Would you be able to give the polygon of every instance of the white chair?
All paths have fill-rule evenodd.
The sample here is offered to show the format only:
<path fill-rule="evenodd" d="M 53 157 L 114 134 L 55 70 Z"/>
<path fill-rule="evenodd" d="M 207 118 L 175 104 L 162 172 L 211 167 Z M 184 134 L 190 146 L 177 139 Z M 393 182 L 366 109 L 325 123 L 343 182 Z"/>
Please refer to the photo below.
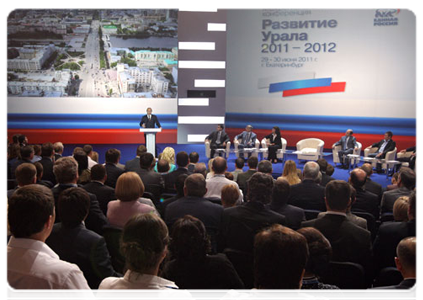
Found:
<path fill-rule="evenodd" d="M 297 147 L 297 151 L 301 151 L 297 155 L 298 160 L 313 160 L 317 161 L 318 159 L 323 157 L 324 140 L 323 142 L 322 140 L 315 138 L 308 138 L 298 141 L 296 147 Z"/>
<path fill-rule="evenodd" d="M 394 150 L 387 152 L 385 158 L 382 162 L 382 169 L 386 169 L 385 170 L 389 169 L 390 165 L 387 164 L 386 161 L 394 161 L 396 156 L 397 150 L 397 148 L 394 149 Z M 379 149 L 376 147 L 371 147 L 373 148 L 368 148 L 364 149 L 364 157 L 368 157 L 370 153 L 374 153 Z M 377 161 L 378 160 L 373 160 L 372 165 L 374 167 L 376 167 Z"/>
<path fill-rule="evenodd" d="M 215 150 L 215 154 L 220 151 L 222 151 L 226 154 L 223 156 L 227 159 L 228 159 L 230 152 L 230 148 L 231 142 L 228 141 L 226 144 L 226 148 L 224 149 L 217 149 Z M 205 141 L 205 154 L 207 158 L 210 158 L 210 153 L 211 151 L 210 146 L 210 142 L 209 141 Z"/>
<path fill-rule="evenodd" d="M 263 159 L 267 159 L 268 157 L 268 153 L 269 139 L 263 138 L 261 142 L 262 147 L 259 151 L 263 153 Z M 287 146 L 287 142 L 286 139 L 282 138 L 281 139 L 282 148 L 277 150 L 277 155 L 276 153 L 277 158 L 283 160 L 285 151 Z"/>
<path fill-rule="evenodd" d="M 414 170 L 413 170 L 416 174 L 420 176 L 420 157 L 417 157 L 414 166 Z M 414 151 L 408 151 L 410 152 L 401 153 L 397 153 L 397 157 L 399 158 L 404 157 L 410 157 L 413 152 Z M 408 162 L 404 162 L 400 165 L 403 167 L 408 167 L 410 164 Z"/>
<path fill-rule="evenodd" d="M 238 146 L 240 143 L 241 139 L 235 139 L 234 137 L 234 151 L 236 155 L 237 159 L 239 156 L 239 151 Z M 259 149 L 260 147 L 260 143 L 258 139 L 256 137 L 255 143 L 255 147 L 256 151 L 252 152 L 251 156 L 259 157 L 258 156 Z M 248 155 L 247 152 L 244 152 L 244 157 L 245 159 Z"/>
<path fill-rule="evenodd" d="M 333 162 L 335 165 L 336 167 L 336 163 L 341 163 L 339 159 L 338 153 L 341 149 L 342 151 L 342 146 L 340 145 L 336 146 L 334 147 L 336 148 L 332 148 L 333 158 Z M 362 145 L 360 142 L 357 142 L 357 150 L 354 149 L 352 154 L 355 155 L 361 155 Z M 354 165 L 356 162 L 354 158 L 349 161 L 351 161 L 351 165 Z M 334 143 L 332 147 L 336 144 Z"/>

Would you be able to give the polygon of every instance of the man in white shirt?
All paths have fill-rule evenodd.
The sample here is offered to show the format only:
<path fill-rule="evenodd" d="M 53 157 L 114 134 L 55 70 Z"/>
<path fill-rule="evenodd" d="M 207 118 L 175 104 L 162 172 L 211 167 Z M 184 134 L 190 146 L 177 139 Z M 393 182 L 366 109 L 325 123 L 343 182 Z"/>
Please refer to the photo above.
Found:
<path fill-rule="evenodd" d="M 45 244 L 45 241 L 51 233 L 55 219 L 54 197 L 50 189 L 41 185 L 28 185 L 17 190 L 13 195 L 9 201 L 8 212 L 8 220 L 12 236 L 8 245 L 8 282 L 11 287 L 17 289 L 89 289 L 87 282 L 78 266 L 60 260 L 59 256 Z"/>
<path fill-rule="evenodd" d="M 83 150 L 86 154 L 88 158 L 88 168 L 90 171 L 92 167 L 98 163 L 92 159 L 93 151 L 93 147 L 90 145 L 84 145 Z"/>
<path fill-rule="evenodd" d="M 212 165 L 212 169 L 216 175 L 206 180 L 207 193 L 204 196 L 204 198 L 221 198 L 221 191 L 224 186 L 228 184 L 235 185 L 238 189 L 240 193 L 237 203 L 241 203 L 243 200 L 243 194 L 241 190 L 239 190 L 238 184 L 235 182 L 226 178 L 225 173 L 227 169 L 227 164 L 226 160 L 222 157 L 216 157 L 213 161 Z"/>

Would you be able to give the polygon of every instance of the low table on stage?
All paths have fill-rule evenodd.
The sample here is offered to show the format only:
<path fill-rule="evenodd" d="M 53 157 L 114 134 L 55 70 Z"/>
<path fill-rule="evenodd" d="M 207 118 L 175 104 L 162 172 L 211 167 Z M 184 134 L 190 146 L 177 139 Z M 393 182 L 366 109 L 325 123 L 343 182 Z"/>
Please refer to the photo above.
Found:
<path fill-rule="evenodd" d="M 139 131 L 145 133 L 146 137 L 146 145 L 147 151 L 155 156 L 155 143 L 156 133 L 160 132 L 163 130 L 160 128 L 140 128 Z"/>

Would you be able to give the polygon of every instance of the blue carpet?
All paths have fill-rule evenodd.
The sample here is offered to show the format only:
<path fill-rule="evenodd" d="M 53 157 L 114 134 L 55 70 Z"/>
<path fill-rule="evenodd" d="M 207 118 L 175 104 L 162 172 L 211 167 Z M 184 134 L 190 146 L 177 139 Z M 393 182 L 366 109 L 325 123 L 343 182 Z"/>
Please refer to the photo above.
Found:
<path fill-rule="evenodd" d="M 121 144 L 117 145 L 99 144 L 93 144 L 93 149 L 99 153 L 99 163 L 105 163 L 105 152 L 111 148 L 118 148 L 121 152 L 121 158 L 120 163 L 125 164 L 125 162 L 135 157 L 138 144 Z M 201 162 L 207 163 L 208 160 L 205 155 L 204 144 L 157 144 L 157 153 L 161 153 L 166 146 L 173 147 L 176 153 L 180 151 L 186 151 L 188 154 L 194 151 L 199 153 Z M 373 174 L 371 178 L 374 181 L 380 184 L 384 188 L 391 183 L 391 178 L 387 179 L 385 174 Z M 346 170 L 335 167 L 335 171 L 332 177 L 342 180 L 348 181 L 349 175 L 348 170 Z M 283 168 L 283 164 L 280 162 L 273 165 L 273 177 L 277 178 L 282 174 Z M 78 146 L 82 147 L 85 145 L 77 144 L 66 144 L 64 151 L 64 156 L 68 156 L 72 154 L 74 148 Z M 228 160 L 228 171 L 233 171 L 235 168 L 235 161 L 236 157 L 234 153 L 231 153 Z M 286 158 L 289 159 L 294 160 L 298 168 L 302 170 L 306 161 L 298 162 L 297 156 L 291 154 Z M 328 163 L 333 165 L 333 159 L 332 154 L 329 150 L 325 150 L 324 157 L 328 162 Z M 245 164 L 244 171 L 248 170 L 247 164 L 246 166 Z M 361 166 L 360 162 L 359 166 Z"/>

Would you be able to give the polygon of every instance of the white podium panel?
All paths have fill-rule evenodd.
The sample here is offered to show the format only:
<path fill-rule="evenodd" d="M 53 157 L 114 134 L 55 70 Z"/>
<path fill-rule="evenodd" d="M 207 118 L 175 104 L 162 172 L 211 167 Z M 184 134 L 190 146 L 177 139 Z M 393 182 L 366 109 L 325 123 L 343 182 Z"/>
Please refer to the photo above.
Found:
<path fill-rule="evenodd" d="M 160 132 L 163 130 L 160 128 L 140 128 L 139 131 L 145 133 L 146 137 L 146 145 L 147 151 L 155 156 L 155 141 L 156 133 Z"/>

